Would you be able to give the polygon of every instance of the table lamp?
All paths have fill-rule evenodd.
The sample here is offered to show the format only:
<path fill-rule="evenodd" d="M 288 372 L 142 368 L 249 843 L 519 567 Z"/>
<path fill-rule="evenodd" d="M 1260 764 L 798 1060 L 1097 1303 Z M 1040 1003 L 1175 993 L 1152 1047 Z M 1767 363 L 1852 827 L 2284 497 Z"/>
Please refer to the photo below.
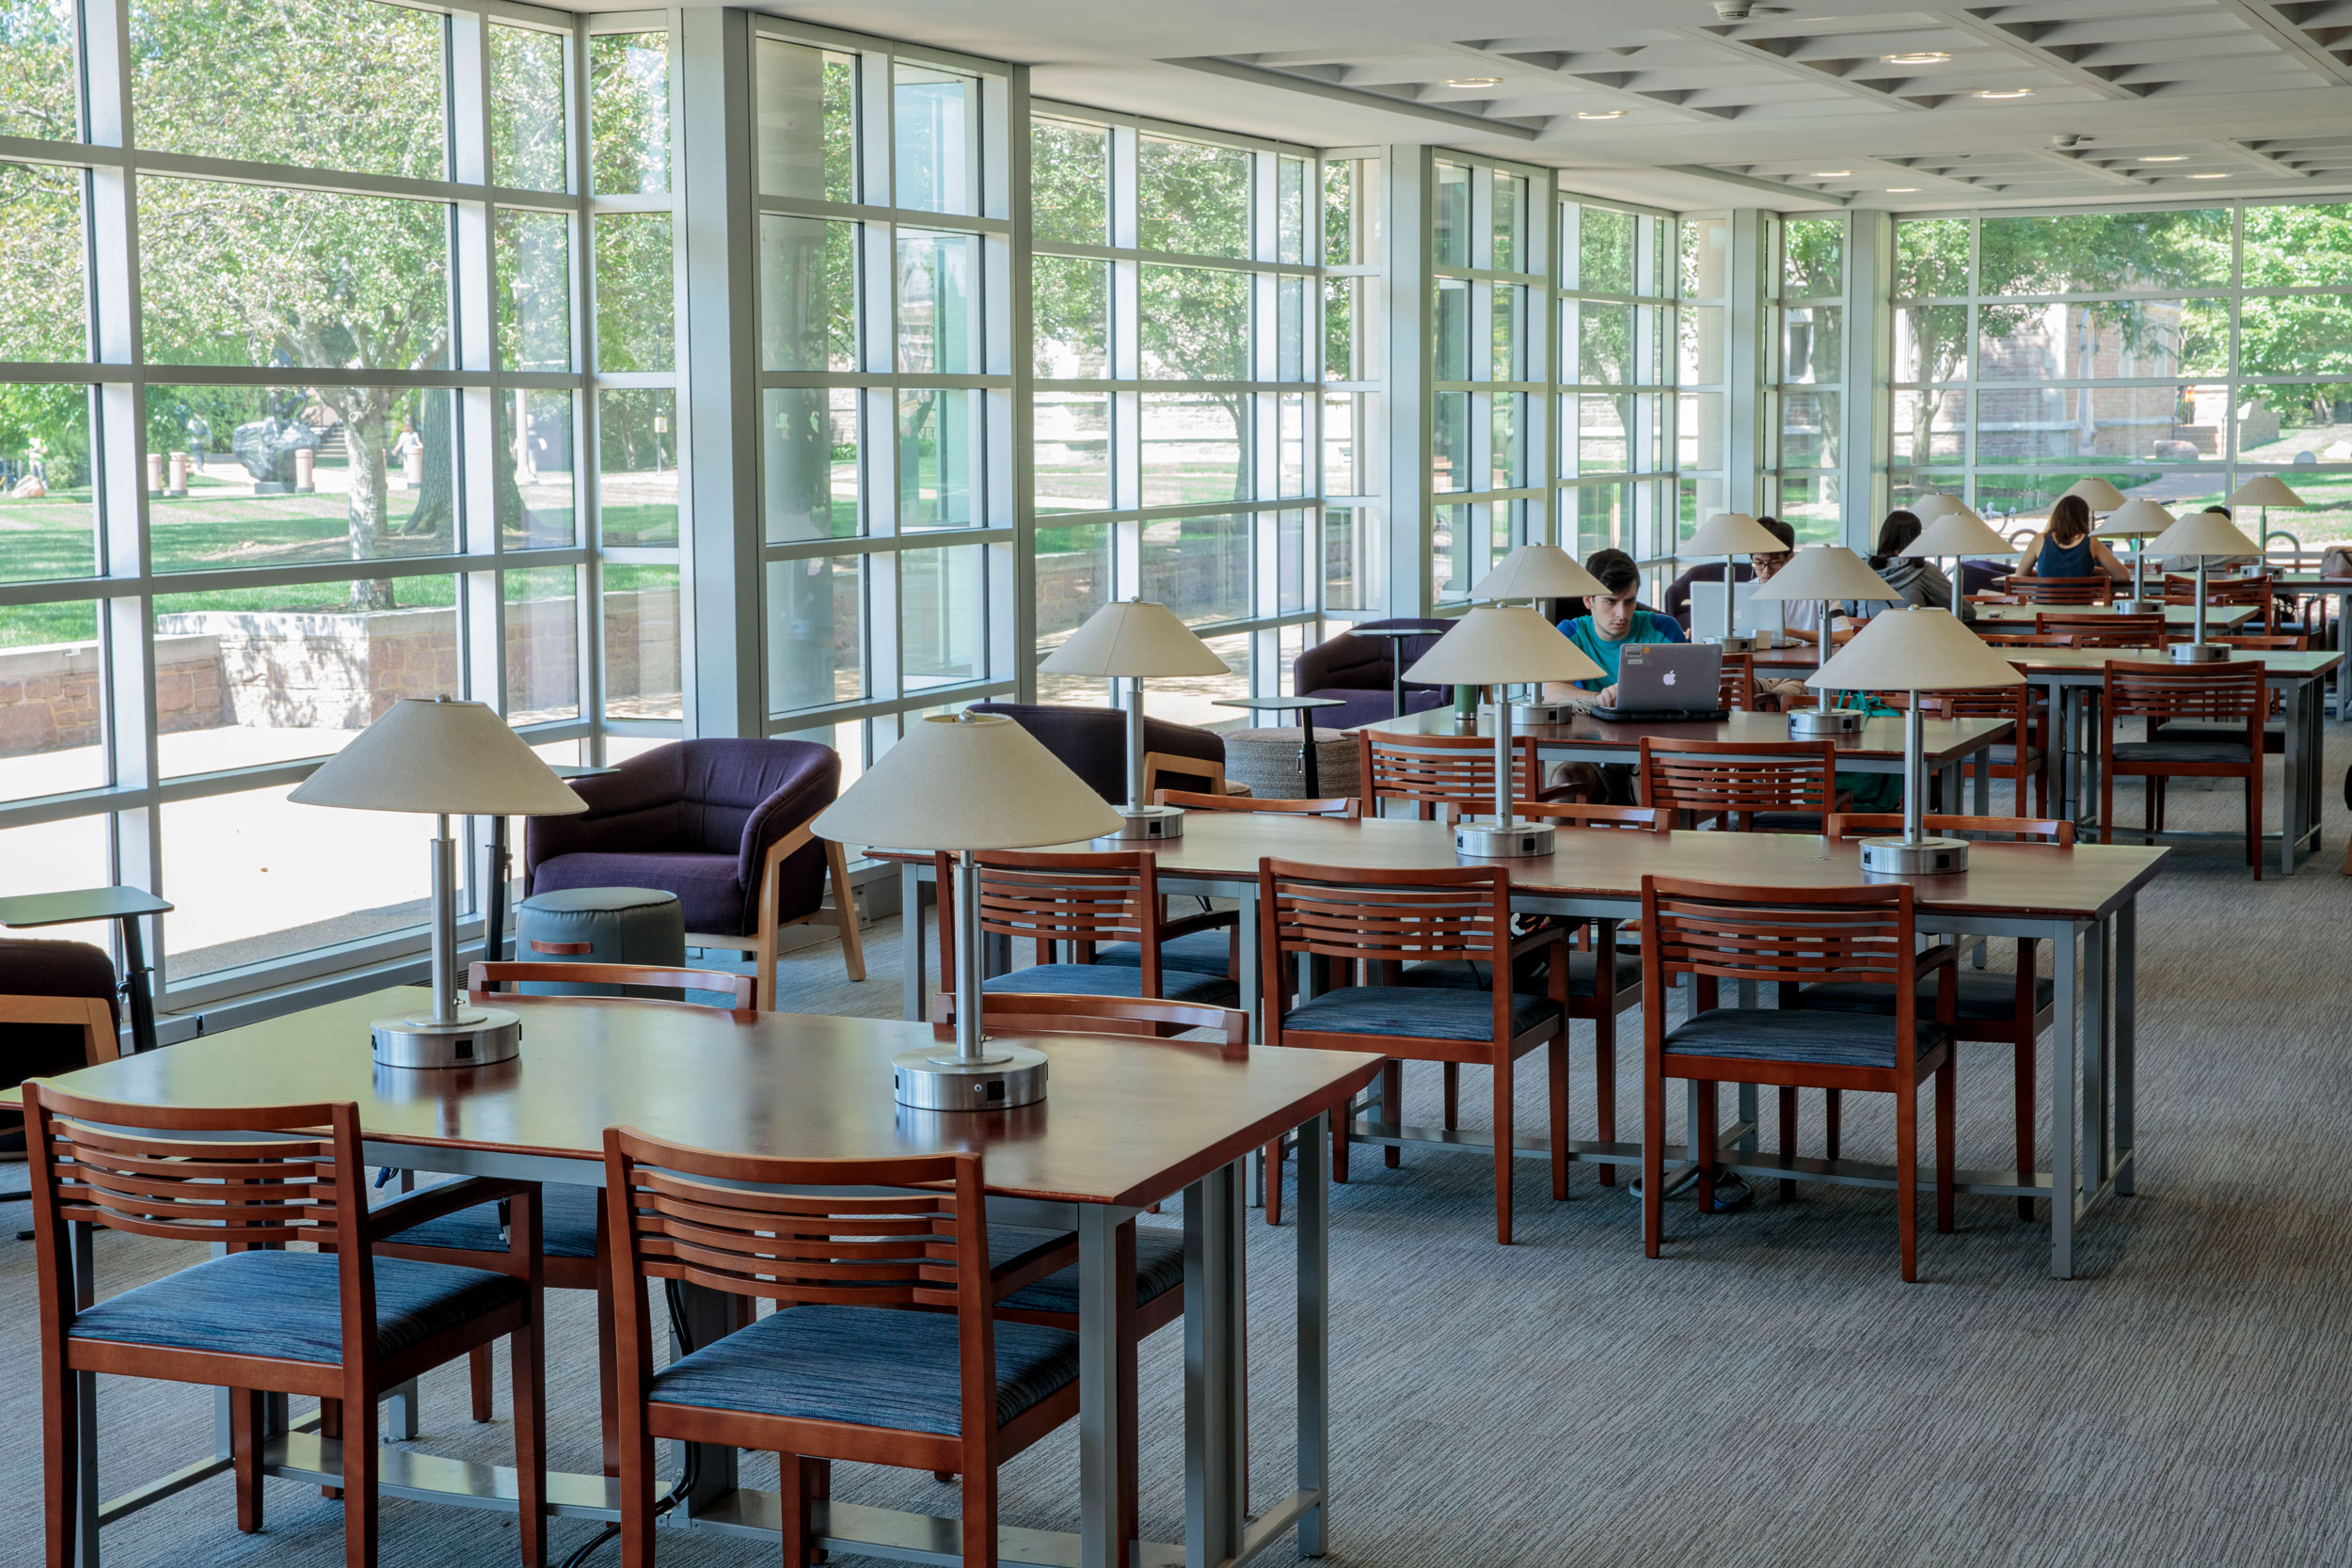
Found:
<path fill-rule="evenodd" d="M 2230 495 L 2227 502 L 2235 509 L 2249 505 L 2261 507 L 2264 546 L 2266 550 L 2268 535 L 2266 508 L 2272 504 L 2299 508 L 2307 504 L 2301 497 L 2274 474 L 2263 474 L 2247 482 Z"/>
<path fill-rule="evenodd" d="M 381 1065 L 403 1068 L 470 1067 L 508 1060 L 519 1051 L 520 1019 L 509 1009 L 464 1007 L 456 997 L 456 844 L 450 832 L 452 816 L 510 816 L 572 814 L 588 806 L 486 704 L 437 699 L 402 699 L 289 794 L 294 802 L 352 809 L 434 814 L 438 832 L 431 843 L 431 1011 L 373 1021 L 373 1058 Z"/>
<path fill-rule="evenodd" d="M 2148 553 L 2146 539 L 2167 532 L 2177 520 L 2155 500 L 2136 497 L 2116 508 L 2095 530 L 2097 535 L 2106 538 L 2125 538 L 2137 541 L 2133 557 L 2132 595 L 2116 606 L 2120 613 L 2140 613 L 2155 608 L 2146 600 L 2143 583 L 2143 565 Z"/>
<path fill-rule="evenodd" d="M 1406 673 L 1409 679 L 1429 684 L 1477 685 L 1606 678 L 1607 673 L 1536 611 L 1523 608 L 1490 607 L 1470 610 Z M 1513 809 L 1512 706 L 1499 702 L 1495 708 L 1495 816 L 1490 819 L 1460 818 L 1454 828 L 1456 851 L 1476 856 L 1517 857 L 1550 854 L 1555 835 L 1551 824 L 1517 819 Z"/>
<path fill-rule="evenodd" d="M 1843 546 L 1811 546 L 1798 552 L 1791 562 L 1754 592 L 1756 599 L 1787 601 L 1821 601 L 1817 665 L 1826 665 L 1832 655 L 1833 603 L 1853 600 L 1899 603 L 1902 596 L 1875 573 L 1861 557 Z M 1792 710 L 1788 717 L 1792 737 L 1814 738 L 1858 733 L 1866 716 L 1858 712 L 1818 707 Z"/>
<path fill-rule="evenodd" d="M 2062 493 L 2060 499 L 2071 496 L 2082 499 L 2092 513 L 2102 515 L 2115 511 L 2126 504 L 2123 496 L 2111 483 L 2102 478 L 2094 476 L 2079 480 Z"/>
<path fill-rule="evenodd" d="M 1979 689 L 2017 685 L 2024 677 L 1947 610 L 1910 607 L 1876 616 L 1806 682 L 1824 691 L 1901 689 L 1911 693 L 1905 711 L 1903 831 L 1901 838 L 1864 840 L 1861 849 L 1865 871 L 1902 875 L 1929 875 L 1961 871 L 1967 865 L 1966 841 L 1928 837 L 1923 831 L 1926 779 L 1920 690 Z"/>
<path fill-rule="evenodd" d="M 1733 586 L 1736 580 L 1736 556 L 1777 552 L 1784 548 L 1782 542 L 1760 525 L 1751 515 L 1721 512 L 1708 517 L 1682 546 L 1688 553 L 1723 556 L 1724 593 L 1721 635 L 1712 639 L 1729 651 L 1744 651 L 1751 645 L 1750 640 L 1734 635 Z"/>
<path fill-rule="evenodd" d="M 1930 492 L 1918 498 L 1908 508 L 1923 525 L 1931 523 L 1940 517 L 1967 508 L 1959 497 L 1947 493 Z"/>
<path fill-rule="evenodd" d="M 1519 546 L 1472 586 L 1472 597 L 1496 601 L 1525 600 L 1541 613 L 1534 600 L 1606 594 L 1606 587 L 1565 550 L 1556 546 L 1533 544 Z M 1539 685 L 1524 699 L 1514 704 L 1517 721 L 1548 724 L 1569 721 L 1575 711 L 1572 704 L 1543 702 Z"/>
<path fill-rule="evenodd" d="M 2183 516 L 2147 546 L 2150 552 L 2164 556 L 2185 555 L 2196 557 L 2195 627 L 2191 642 L 2169 644 L 2169 653 L 2173 661 L 2185 663 L 2217 661 L 2230 657 L 2230 648 L 2206 642 L 2206 559 L 2215 556 L 2260 555 L 2260 549 L 2228 518 L 2217 513 L 2199 512 Z"/>
<path fill-rule="evenodd" d="M 811 824 L 814 832 L 829 840 L 866 847 L 955 852 L 954 906 L 955 1040 L 901 1053 L 893 1061 L 897 1102 L 929 1111 L 1002 1110 L 1036 1102 L 1046 1095 L 1046 1056 L 1020 1044 L 986 1045 L 982 1029 L 982 948 L 977 851 L 1028 847 L 1107 835 L 1116 830 L 1121 815 L 1012 720 L 967 711 L 920 720 Z"/>
<path fill-rule="evenodd" d="M 1180 808 L 1152 805 L 1146 801 L 1143 760 L 1145 753 L 1144 679 L 1149 676 L 1212 675 L 1229 673 L 1231 668 L 1165 605 L 1137 599 L 1106 603 L 1038 666 L 1042 673 L 1127 679 L 1126 761 L 1128 804 L 1120 809 L 1120 825 L 1098 836 L 1122 840 L 1166 840 L 1183 835 L 1184 815 Z M 1065 832 L 1044 842 L 1062 842 L 1080 835 Z"/>
<path fill-rule="evenodd" d="M 1968 555 L 2013 555 L 2019 553 L 2018 547 L 2005 539 L 1969 507 L 1956 501 L 1926 525 L 1913 542 L 1899 553 L 1903 557 L 1949 557 L 1952 562 L 1951 581 L 1956 599 L 1962 592 L 1961 559 Z"/>

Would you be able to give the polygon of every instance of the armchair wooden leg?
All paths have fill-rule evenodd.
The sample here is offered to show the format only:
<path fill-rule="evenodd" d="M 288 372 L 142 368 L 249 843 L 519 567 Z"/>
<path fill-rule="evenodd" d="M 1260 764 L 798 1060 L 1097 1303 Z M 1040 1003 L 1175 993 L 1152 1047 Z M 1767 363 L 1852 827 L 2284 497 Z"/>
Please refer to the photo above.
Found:
<path fill-rule="evenodd" d="M 807 1480 L 800 1456 L 787 1453 L 778 1454 L 778 1481 L 777 1500 L 781 1544 L 781 1560 L 786 1568 L 803 1568 L 809 1560 Z"/>
<path fill-rule="evenodd" d="M 755 986 L 754 1007 L 774 1011 L 777 993 L 778 931 L 771 920 L 764 916 L 755 934 L 752 954 Z"/>
<path fill-rule="evenodd" d="M 1717 1212 L 1714 1196 L 1716 1158 L 1719 1142 L 1719 1086 L 1716 1083 L 1692 1081 L 1688 1087 L 1695 1101 L 1695 1131 L 1692 1156 L 1696 1164 L 1696 1206 L 1699 1212 L 1711 1214 Z"/>
<path fill-rule="evenodd" d="M 1266 1224 L 1279 1227 L 1280 1220 L 1281 1195 L 1284 1157 L 1282 1138 L 1279 1137 L 1265 1145 L 1263 1156 L 1264 1175 L 1264 1211 Z"/>
<path fill-rule="evenodd" d="M 342 1447 L 342 1489 L 345 1513 L 346 1568 L 375 1568 L 378 1560 L 377 1411 L 372 1390 L 368 1396 L 344 1400 Z"/>
<path fill-rule="evenodd" d="M 491 1349 L 487 1344 L 476 1347 L 468 1354 L 471 1418 L 478 1423 L 489 1423 L 494 1418 L 493 1407 Z"/>
<path fill-rule="evenodd" d="M 1401 1060 L 1391 1059 L 1380 1070 L 1380 1100 L 1382 1119 L 1393 1126 L 1402 1126 L 1403 1064 Z M 1401 1166 L 1401 1148 L 1393 1143 L 1384 1147 L 1382 1151 L 1384 1167 L 1392 1169 Z"/>
<path fill-rule="evenodd" d="M 236 1529 L 249 1534 L 260 1530 L 263 1524 L 262 1477 L 259 1465 L 262 1395 L 255 1390 L 230 1389 L 230 1438 L 236 1494 Z"/>
<path fill-rule="evenodd" d="M 1615 1013 L 1613 1000 L 1603 998 L 1595 1024 L 1595 1092 L 1597 1139 L 1609 1144 L 1616 1139 L 1616 1112 Z M 1604 1187 L 1614 1187 L 1615 1164 L 1603 1163 L 1598 1169 L 1598 1182 Z"/>
<path fill-rule="evenodd" d="M 995 1568 L 998 1562 L 997 1541 L 997 1477 L 993 1464 L 972 1465 L 963 1479 L 961 1534 L 962 1560 L 969 1568 Z"/>
<path fill-rule="evenodd" d="M 1778 1148 L 1784 1157 L 1793 1157 L 1797 1151 L 1800 1118 L 1799 1115 L 1798 1089 L 1783 1085 L 1778 1090 Z M 1784 1179 L 1779 1183 L 1779 1196 L 1782 1201 L 1793 1201 L 1797 1195 L 1797 1183 L 1792 1180 Z"/>
<path fill-rule="evenodd" d="M 543 1325 L 533 1320 L 508 1336 L 516 1481 L 518 1545 L 523 1568 L 545 1568 L 547 1517 L 545 1497 L 547 1464 Z"/>
<path fill-rule="evenodd" d="M 1917 1085 L 1899 1086 L 1896 1097 L 1896 1154 L 1895 1163 L 1901 1278 L 1906 1282 L 1916 1282 L 1917 1219 L 1918 1208 L 1916 1174 Z"/>
<path fill-rule="evenodd" d="M 826 856 L 834 902 L 834 920 L 842 943 L 848 977 L 851 982 L 862 982 L 866 976 L 856 902 L 848 873 L 844 847 L 836 841 L 826 840 Z"/>
<path fill-rule="evenodd" d="M 1653 1062 L 1645 1061 L 1643 1112 L 1643 1163 L 1642 1194 L 1645 1255 L 1653 1259 L 1661 1254 L 1662 1221 L 1664 1085 Z"/>
<path fill-rule="evenodd" d="M 1842 1091 L 1833 1088 L 1825 1090 L 1825 1118 L 1824 1131 L 1826 1158 L 1833 1160 L 1838 1158 L 1841 1145 L 1842 1122 Z"/>
<path fill-rule="evenodd" d="M 2022 1030 L 2015 1047 L 2014 1093 L 2016 1129 L 2016 1168 L 2021 1181 L 2034 1169 L 2035 1147 L 2036 1044 L 2030 1022 Z M 2015 1201 L 2019 1219 L 2030 1222 L 2034 1216 L 2034 1199 L 2022 1196 Z"/>
<path fill-rule="evenodd" d="M 77 1560 L 76 1537 L 80 1510 L 78 1462 L 80 1443 L 77 1375 L 62 1367 L 59 1357 L 43 1355 L 40 1373 L 42 1393 L 42 1499 L 47 1568 L 70 1568 Z"/>
<path fill-rule="evenodd" d="M 1510 1245 L 1513 1239 L 1514 1091 L 1513 1064 L 1507 1040 L 1498 1046 L 1492 1073 L 1493 1113 L 1493 1140 L 1495 1169 L 1497 1236 L 1499 1244 Z"/>
<path fill-rule="evenodd" d="M 1568 1135 L 1569 1130 L 1568 1080 L 1568 1043 L 1563 1020 L 1563 1031 L 1548 1047 L 1549 1112 L 1552 1196 L 1556 1202 L 1569 1197 Z"/>
<path fill-rule="evenodd" d="M 1330 1178 L 1334 1183 L 1345 1184 L 1349 1179 L 1350 1132 L 1353 1112 L 1351 1107 L 1342 1106 L 1331 1121 L 1331 1140 L 1332 1149 Z"/>
<path fill-rule="evenodd" d="M 1956 1072 L 1953 1055 L 1949 1054 L 1935 1075 L 1935 1105 L 1937 1229 L 1939 1233 L 1950 1234 L 1955 1228 L 1955 1191 L 1952 1155 L 1956 1101 Z"/>
<path fill-rule="evenodd" d="M 1441 1063 L 1442 1102 L 1442 1127 L 1449 1132 L 1458 1129 L 1459 1098 L 1459 1065 L 1452 1062 Z M 2348 852 L 2348 864 L 2352 864 L 2352 852 Z"/>
<path fill-rule="evenodd" d="M 342 1435 L 342 1401 L 321 1399 L 319 1408 L 319 1432 L 322 1438 L 339 1440 Z M 342 1494 L 342 1488 L 329 1486 L 321 1488 L 322 1496 L 330 1499 L 339 1498 Z"/>

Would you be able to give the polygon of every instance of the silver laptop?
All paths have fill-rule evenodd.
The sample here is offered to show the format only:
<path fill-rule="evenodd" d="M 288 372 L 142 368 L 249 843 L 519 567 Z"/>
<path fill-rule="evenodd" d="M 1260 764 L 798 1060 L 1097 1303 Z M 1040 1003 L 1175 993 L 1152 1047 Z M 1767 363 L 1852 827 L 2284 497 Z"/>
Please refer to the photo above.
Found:
<path fill-rule="evenodd" d="M 1621 651 L 1615 706 L 1593 709 L 1592 716 L 1604 720 L 1654 720 L 1668 716 L 1692 719 L 1720 717 L 1722 649 L 1710 644 L 1678 643 L 1645 643 L 1629 645 Z"/>

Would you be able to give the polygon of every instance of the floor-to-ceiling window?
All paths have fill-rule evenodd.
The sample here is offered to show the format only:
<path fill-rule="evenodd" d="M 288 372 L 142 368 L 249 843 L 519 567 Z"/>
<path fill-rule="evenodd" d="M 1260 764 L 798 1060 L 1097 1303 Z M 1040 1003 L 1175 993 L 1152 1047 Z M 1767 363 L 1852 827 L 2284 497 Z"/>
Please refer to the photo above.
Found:
<path fill-rule="evenodd" d="M 1676 450 L 1677 544 L 1710 516 L 1729 509 L 1728 441 L 1733 412 L 1730 392 L 1731 224 L 1727 214 L 1683 214 L 1678 220 L 1679 285 L 1676 325 L 1677 397 L 1675 434 Z"/>
<path fill-rule="evenodd" d="M 157 963 L 173 1002 L 416 949 L 431 819 L 343 814 L 290 804 L 289 790 L 399 696 L 456 692 L 499 704 L 551 758 L 577 760 L 604 710 L 659 723 L 678 710 L 675 450 L 662 442 L 671 315 L 665 25 L 657 13 L 617 43 L 563 12 L 459 5 L 442 12 L 356 0 L 136 0 L 121 9 L 5 0 L 8 89 L 0 100 L 0 887 L 22 892 L 128 879 L 173 899 Z M 633 475 L 668 469 L 668 563 L 601 564 L 590 450 L 612 471 L 609 506 Z M 661 479 L 630 511 L 660 550 Z M 631 394 L 639 436 L 597 441 Z M 600 568 L 609 613 L 590 610 Z"/>
<path fill-rule="evenodd" d="M 1677 399 L 1703 400 L 1713 384 L 1688 380 L 1717 361 L 1692 360 L 1679 372 L 1676 312 L 1677 226 L 1674 217 L 1580 198 L 1562 198 L 1558 218 L 1559 542 L 1581 556 L 1613 546 L 1643 561 L 1670 555 L 1676 542 L 1677 443 L 1674 426 Z"/>
<path fill-rule="evenodd" d="M 2277 472 L 2311 504 L 2304 512 L 2271 510 L 2267 523 L 2312 543 L 2352 538 L 2352 205 L 2218 204 L 2177 210 L 1907 217 L 1897 224 L 1889 469 L 1898 500 L 1930 488 L 1961 491 L 2004 532 L 2038 527 L 2054 498 L 2081 477 L 2096 476 L 2176 512 L 2216 502 L 2255 473 Z"/>
<path fill-rule="evenodd" d="M 1772 220 L 1765 277 L 1767 295 L 1763 356 L 1766 405 L 1762 426 L 1766 445 L 1762 505 L 1794 528 L 1799 543 L 1838 543 L 1842 538 L 1840 482 L 1847 245 L 1847 218 L 1843 214 L 1786 217 Z"/>
<path fill-rule="evenodd" d="M 1383 223 L 1385 200 L 1381 157 L 1327 151 L 1322 166 L 1322 396 L 1320 443 L 1322 514 L 1321 575 L 1326 625 L 1383 616 L 1390 608 L 1386 458 L 1381 437 L 1388 425 L 1383 388 L 1386 353 Z"/>

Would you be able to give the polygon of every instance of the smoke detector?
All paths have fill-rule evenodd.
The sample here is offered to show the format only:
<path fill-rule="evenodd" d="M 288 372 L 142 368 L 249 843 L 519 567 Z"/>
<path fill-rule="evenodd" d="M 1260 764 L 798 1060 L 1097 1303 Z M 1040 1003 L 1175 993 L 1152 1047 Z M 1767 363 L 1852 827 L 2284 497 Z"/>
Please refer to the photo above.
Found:
<path fill-rule="evenodd" d="M 2091 139 L 2088 135 L 2070 133 L 2054 135 L 2051 138 L 2051 145 L 2055 150 L 2071 150 L 2090 145 Z"/>
<path fill-rule="evenodd" d="M 1759 4 L 1753 0 L 1713 0 L 1713 8 L 1719 19 L 1725 23 L 1744 22 L 1756 17 L 1788 14 L 1788 7 L 1777 5 Z"/>

